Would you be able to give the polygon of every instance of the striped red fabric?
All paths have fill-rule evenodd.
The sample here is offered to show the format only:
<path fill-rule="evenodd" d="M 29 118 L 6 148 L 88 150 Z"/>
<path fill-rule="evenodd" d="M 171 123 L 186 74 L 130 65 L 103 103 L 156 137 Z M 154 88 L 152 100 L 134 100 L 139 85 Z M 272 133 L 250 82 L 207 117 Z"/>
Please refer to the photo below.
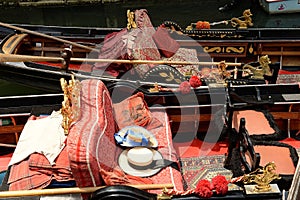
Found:
<path fill-rule="evenodd" d="M 8 181 L 9 186 L 9 190 L 21 190 L 38 189 L 42 189 L 46 187 L 50 184 L 53 179 L 59 182 L 74 180 L 70 167 L 69 163 L 68 154 L 65 147 L 55 161 L 55 165 L 52 166 L 44 155 L 37 153 L 31 154 L 27 159 L 20 162 L 11 166 L 10 173 Z"/>
<path fill-rule="evenodd" d="M 135 177 L 125 174 L 120 168 L 117 163 L 118 157 L 123 149 L 117 145 L 114 139 L 114 134 L 117 130 L 115 120 L 113 116 L 112 102 L 108 91 L 103 82 L 96 80 L 82 80 L 81 107 L 81 115 L 78 121 L 74 123 L 70 129 L 67 141 L 67 146 L 69 154 L 71 168 L 75 179 L 79 187 L 84 187 L 104 185 L 125 184 L 163 183 L 173 183 L 178 190 L 182 190 L 183 186 L 180 172 L 171 167 L 167 167 L 161 170 L 157 175 L 146 178 Z M 151 123 L 158 123 L 154 120 L 146 127 L 152 127 L 151 131 L 157 138 L 159 145 L 158 150 L 162 153 L 163 157 L 170 160 L 177 161 L 176 153 L 173 147 L 172 136 L 166 111 L 156 111 L 153 115 L 160 121 L 163 126 L 151 126 Z"/>
<path fill-rule="evenodd" d="M 67 145 L 70 159 L 71 167 L 74 177 L 79 187 L 90 186 L 98 186 L 103 184 L 100 175 L 100 168 L 102 167 L 108 169 L 116 167 L 116 162 L 114 162 L 114 157 L 120 150 L 116 147 L 113 136 L 115 132 L 115 125 L 113 116 L 111 99 L 108 91 L 102 81 L 96 80 L 82 80 L 81 100 L 81 115 L 79 119 L 70 129 L 67 141 Z M 112 157 L 112 159 L 107 159 L 104 157 Z"/>

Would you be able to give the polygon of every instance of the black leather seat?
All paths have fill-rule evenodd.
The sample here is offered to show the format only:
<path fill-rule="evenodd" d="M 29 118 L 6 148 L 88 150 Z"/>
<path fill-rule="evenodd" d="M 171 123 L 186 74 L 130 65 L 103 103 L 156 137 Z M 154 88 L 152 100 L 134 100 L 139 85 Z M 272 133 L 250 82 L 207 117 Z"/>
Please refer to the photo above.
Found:
<path fill-rule="evenodd" d="M 235 141 L 235 144 L 228 148 L 228 152 L 226 160 L 225 167 L 233 171 L 233 175 L 234 177 L 249 173 L 254 171 L 259 168 L 263 167 L 267 162 L 274 162 L 277 167 L 276 172 L 280 175 L 281 179 L 277 181 L 277 183 L 280 189 L 288 190 L 291 184 L 293 176 L 293 171 L 295 171 L 299 158 L 296 150 L 293 146 L 283 143 L 279 141 L 259 141 L 251 139 L 247 130 L 245 126 L 246 122 L 245 118 L 240 119 L 240 124 L 238 132 L 234 129 L 231 136 L 236 138 L 228 138 Z"/>

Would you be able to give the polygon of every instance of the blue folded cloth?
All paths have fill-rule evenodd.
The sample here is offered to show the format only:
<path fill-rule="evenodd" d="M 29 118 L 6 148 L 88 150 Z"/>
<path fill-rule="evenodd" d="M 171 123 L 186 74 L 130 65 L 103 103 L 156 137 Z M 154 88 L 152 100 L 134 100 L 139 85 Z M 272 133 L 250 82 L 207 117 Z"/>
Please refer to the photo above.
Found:
<path fill-rule="evenodd" d="M 133 130 L 128 129 L 124 135 L 120 134 L 120 132 L 114 134 L 115 138 L 115 139 L 117 143 L 118 144 L 126 146 L 133 146 L 131 147 L 138 146 L 147 146 L 149 145 L 149 141 L 148 138 L 145 137 L 143 133 L 138 132 L 134 132 Z"/>

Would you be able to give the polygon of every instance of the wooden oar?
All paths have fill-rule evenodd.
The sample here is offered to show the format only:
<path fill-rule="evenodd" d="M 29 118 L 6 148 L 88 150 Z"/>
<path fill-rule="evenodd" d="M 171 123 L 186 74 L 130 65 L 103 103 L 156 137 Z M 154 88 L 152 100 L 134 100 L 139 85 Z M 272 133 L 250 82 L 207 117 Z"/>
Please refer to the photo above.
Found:
<path fill-rule="evenodd" d="M 63 62 L 64 60 L 63 58 L 59 57 L 52 57 L 34 56 L 24 55 L 6 54 L 0 53 L 0 62 Z"/>
<path fill-rule="evenodd" d="M 156 60 L 130 60 L 108 59 L 100 59 L 78 58 L 71 58 L 72 63 L 73 62 L 82 62 L 103 63 L 114 63 L 135 64 L 147 64 L 168 65 L 205 65 L 203 66 L 217 65 L 221 63 L 219 62 L 200 62 L 178 61 Z M 25 55 L 5 54 L 1 54 L 0 52 L 0 62 L 27 62 L 32 61 L 39 62 L 37 61 L 44 62 L 48 61 L 51 62 L 62 62 L 64 58 L 58 57 L 53 57 L 31 56 Z M 226 65 L 231 66 L 240 66 L 243 64 L 241 63 L 226 63 Z"/>
<path fill-rule="evenodd" d="M 71 41 L 56 37 L 45 34 L 39 32 L 33 31 L 19 27 L 12 25 L 6 23 L 0 22 L 0 26 L 3 26 L 12 29 L 20 31 L 26 33 L 43 37 L 50 39 L 51 39 L 68 44 L 85 49 L 92 51 L 100 52 L 100 50 L 98 49 L 93 48 L 83 45 Z"/>
<path fill-rule="evenodd" d="M 34 190 L 29 190 L 9 191 L 4 191 L 0 192 L 0 198 L 18 197 L 29 196 L 35 196 L 54 195 L 71 194 L 86 193 L 90 193 L 94 192 L 99 189 L 103 188 L 106 186 L 101 186 L 99 187 L 87 187 L 79 188 L 81 187 L 65 188 L 44 189 Z M 173 184 L 143 184 L 139 185 L 128 185 L 142 190 L 162 189 L 165 188 L 174 188 Z"/>
<path fill-rule="evenodd" d="M 135 64 L 148 64 L 167 65 L 205 65 L 203 66 L 217 65 L 221 63 L 219 62 L 197 62 L 181 61 L 177 61 L 159 60 L 127 60 L 109 59 L 101 59 L 75 58 L 71 58 L 71 61 L 76 62 L 86 62 L 105 63 L 116 63 Z M 226 65 L 231 66 L 240 66 L 243 64 L 241 63 L 226 63 Z"/>

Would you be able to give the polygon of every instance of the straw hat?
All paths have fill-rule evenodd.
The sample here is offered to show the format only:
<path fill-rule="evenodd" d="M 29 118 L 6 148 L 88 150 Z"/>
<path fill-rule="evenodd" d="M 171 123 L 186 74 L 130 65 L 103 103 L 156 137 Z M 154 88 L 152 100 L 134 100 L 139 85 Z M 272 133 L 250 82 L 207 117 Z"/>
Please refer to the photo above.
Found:
<path fill-rule="evenodd" d="M 144 147 L 136 147 L 128 149 L 127 149 L 122 152 L 119 157 L 118 162 L 119 165 L 124 172 L 130 175 L 142 177 L 146 177 L 154 175 L 159 172 L 162 168 L 158 168 L 154 169 L 151 167 L 152 162 L 156 160 L 160 160 L 163 159 L 162 155 L 157 151 L 153 149 Z"/>
<path fill-rule="evenodd" d="M 114 136 L 116 141 L 119 145 L 126 147 L 131 147 L 142 146 L 156 148 L 158 145 L 158 143 L 154 135 L 146 129 L 140 126 L 126 126 L 117 133 L 116 132 Z"/>

